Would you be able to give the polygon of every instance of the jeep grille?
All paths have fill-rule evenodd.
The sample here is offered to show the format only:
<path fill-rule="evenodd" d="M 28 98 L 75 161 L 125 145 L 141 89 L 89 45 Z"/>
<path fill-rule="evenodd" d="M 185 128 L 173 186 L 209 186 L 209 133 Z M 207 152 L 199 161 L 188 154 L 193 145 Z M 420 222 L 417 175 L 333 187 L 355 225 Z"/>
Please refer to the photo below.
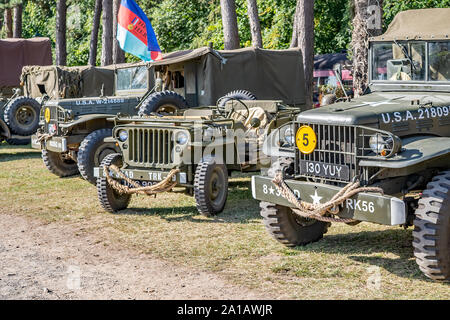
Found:
<path fill-rule="evenodd" d="M 128 160 L 130 165 L 150 167 L 158 166 L 161 167 L 170 167 L 172 162 L 172 153 L 174 146 L 174 133 L 171 129 L 141 128 L 129 128 L 128 131 L 128 149 L 123 151 L 128 153 Z"/>

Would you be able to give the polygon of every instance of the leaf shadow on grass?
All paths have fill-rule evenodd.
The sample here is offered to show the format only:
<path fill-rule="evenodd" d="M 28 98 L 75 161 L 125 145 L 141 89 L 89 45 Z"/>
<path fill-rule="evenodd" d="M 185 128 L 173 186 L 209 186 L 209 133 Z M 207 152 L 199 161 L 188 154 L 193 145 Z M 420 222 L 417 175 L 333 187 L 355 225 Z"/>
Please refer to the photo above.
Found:
<path fill-rule="evenodd" d="M 348 258 L 360 263 L 367 263 L 384 269 L 391 273 L 401 277 L 412 279 L 417 279 L 427 281 L 431 281 L 422 274 L 415 261 L 413 253 L 411 230 L 395 229 L 391 230 L 365 231 L 331 235 L 325 235 L 323 239 L 315 243 L 302 247 L 298 247 L 292 248 L 291 255 L 295 255 L 295 252 L 304 252 L 325 253 L 343 255 L 347 255 Z M 399 257 L 393 258 L 382 256 L 387 253 L 391 253 Z"/>

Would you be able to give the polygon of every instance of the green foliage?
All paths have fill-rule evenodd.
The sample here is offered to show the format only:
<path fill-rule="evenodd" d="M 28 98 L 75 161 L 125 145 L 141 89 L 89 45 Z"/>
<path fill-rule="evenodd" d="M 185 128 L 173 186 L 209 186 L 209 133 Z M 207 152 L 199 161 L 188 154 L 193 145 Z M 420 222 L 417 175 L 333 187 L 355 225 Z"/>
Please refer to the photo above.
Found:
<path fill-rule="evenodd" d="M 150 18 L 163 52 L 205 46 L 211 41 L 216 49 L 223 49 L 223 39 L 220 0 L 136 0 Z M 353 0 L 315 0 L 315 50 L 317 54 L 336 52 L 348 48 L 351 38 L 351 4 Z M 283 49 L 289 47 L 292 35 L 292 23 L 297 0 L 257 0 L 264 48 L 273 49 Z M 67 0 L 68 8 L 67 43 L 68 65 L 87 65 L 95 0 Z M 3 20 L 3 9 L 12 7 L 19 2 L 23 2 L 23 38 L 39 36 L 50 37 L 54 47 L 55 37 L 56 0 L 0 0 L 0 21 Z M 411 9 L 442 7 L 450 7 L 450 0 L 384 0 L 384 27 L 386 28 L 396 14 L 401 11 Z M 236 0 L 236 7 L 241 47 L 251 46 L 251 36 L 247 10 L 247 0 Z M 101 45 L 101 27 L 100 25 L 98 49 L 98 64 L 100 59 Z M 126 54 L 127 61 L 139 61 L 136 57 Z"/>

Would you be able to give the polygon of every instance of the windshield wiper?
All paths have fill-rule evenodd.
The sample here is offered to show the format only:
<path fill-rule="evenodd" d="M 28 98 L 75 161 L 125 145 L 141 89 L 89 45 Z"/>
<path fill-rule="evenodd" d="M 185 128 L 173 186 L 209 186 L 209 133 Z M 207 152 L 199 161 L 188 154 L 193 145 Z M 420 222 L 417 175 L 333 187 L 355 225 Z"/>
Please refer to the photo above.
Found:
<path fill-rule="evenodd" d="M 414 72 L 415 70 L 416 72 L 416 67 L 412 58 L 409 54 L 404 46 L 400 44 L 394 39 L 395 40 L 393 40 L 396 45 L 401 48 L 402 51 L 405 56 L 410 62 L 411 66 Z"/>

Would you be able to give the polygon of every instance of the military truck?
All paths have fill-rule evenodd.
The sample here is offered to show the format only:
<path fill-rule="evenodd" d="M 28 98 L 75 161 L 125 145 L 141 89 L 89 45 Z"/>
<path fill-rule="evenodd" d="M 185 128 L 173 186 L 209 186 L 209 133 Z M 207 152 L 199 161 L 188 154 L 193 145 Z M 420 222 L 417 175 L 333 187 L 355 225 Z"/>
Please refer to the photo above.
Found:
<path fill-rule="evenodd" d="M 28 144 L 30 141 L 30 135 L 36 131 L 38 123 L 38 118 L 42 94 L 33 95 L 23 94 L 20 89 L 24 83 L 21 77 L 22 67 L 29 65 L 43 66 L 52 64 L 51 43 L 48 38 L 34 38 L 30 39 L 0 39 L 0 55 L 2 58 L 0 62 L 0 118 L 3 133 L 2 136 L 9 144 Z"/>
<path fill-rule="evenodd" d="M 255 83 L 242 83 L 246 88 L 251 87 L 264 97 L 272 97 L 280 100 L 250 100 L 254 95 L 246 91 L 235 92 L 218 99 L 216 106 L 185 109 L 182 115 L 158 117 L 150 114 L 139 117 L 116 117 L 111 119 L 115 124 L 110 142 L 116 142 L 120 149 L 120 153 L 108 155 L 95 171 L 99 200 L 104 209 L 110 212 L 115 212 L 126 208 L 133 193 L 152 194 L 170 190 L 176 186 L 185 187 L 188 192 L 194 195 L 199 213 L 208 216 L 218 214 L 224 209 L 228 192 L 228 176 L 232 171 L 251 172 L 258 171 L 269 163 L 260 151 L 263 139 L 275 128 L 292 120 L 305 104 L 303 64 L 302 55 L 300 49 L 294 49 L 277 52 L 251 49 L 242 51 L 250 54 L 246 59 L 248 64 L 239 66 L 250 73 L 248 77 L 253 79 L 255 70 L 260 80 Z M 218 78 L 219 83 L 206 83 L 210 88 L 217 87 L 223 83 L 227 89 L 233 89 L 242 82 L 237 75 L 231 76 L 229 72 L 224 65 L 224 71 L 231 81 L 237 79 L 235 84 L 226 82 L 226 78 Z M 213 62 L 218 64 L 218 71 L 206 66 L 206 72 L 220 72 L 220 61 L 215 56 Z M 207 91 L 212 97 L 216 91 L 211 89 Z M 113 174 L 108 168 L 116 166 L 116 170 Z M 198 99 L 205 99 L 206 92 Z"/>
<path fill-rule="evenodd" d="M 414 254 L 419 267 L 427 277 L 438 280 L 450 279 L 450 29 L 450 9 L 412 10 L 398 13 L 384 35 L 370 39 L 369 93 L 349 102 L 338 103 L 301 113 L 294 121 L 278 129 L 266 140 L 264 148 L 267 155 L 273 158 L 271 168 L 265 176 L 255 176 L 252 180 L 252 196 L 260 201 L 261 213 L 266 228 L 275 239 L 288 246 L 304 245 L 321 239 L 331 222 L 344 222 L 352 225 L 364 221 L 385 225 L 414 226 L 413 237 Z"/>
<path fill-rule="evenodd" d="M 72 88 L 79 93 L 73 98 L 51 99 L 46 102 L 40 112 L 40 127 L 32 138 L 32 147 L 41 150 L 43 161 L 48 170 L 59 177 L 67 177 L 80 173 L 88 181 L 95 182 L 92 174 L 93 167 L 99 165 L 101 161 L 107 154 L 117 152 L 118 148 L 112 143 L 103 143 L 104 139 L 111 136 L 111 131 L 113 124 L 106 121 L 108 117 L 121 113 L 132 115 L 137 113 L 136 107 L 145 93 L 153 87 L 154 83 L 153 73 L 145 63 L 135 63 L 107 66 L 109 67 L 83 67 L 78 84 Z"/>

